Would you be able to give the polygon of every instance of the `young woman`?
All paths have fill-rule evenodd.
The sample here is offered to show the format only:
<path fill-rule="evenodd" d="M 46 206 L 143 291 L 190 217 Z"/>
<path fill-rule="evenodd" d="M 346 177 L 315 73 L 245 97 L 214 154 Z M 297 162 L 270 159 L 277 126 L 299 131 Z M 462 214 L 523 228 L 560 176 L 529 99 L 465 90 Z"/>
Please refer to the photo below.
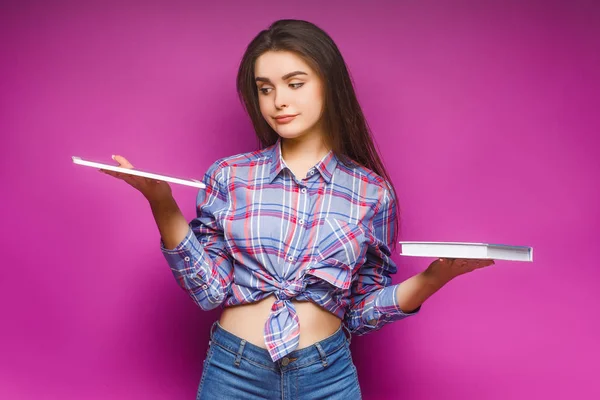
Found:
<path fill-rule="evenodd" d="M 336 45 L 325 32 L 309 22 L 295 20 L 278 20 L 251 41 L 242 59 L 237 79 L 238 92 L 263 148 L 215 161 L 204 176 L 205 188 L 197 196 L 197 217 L 188 224 L 172 197 L 168 183 L 103 171 L 133 185 L 148 199 L 161 236 L 161 248 L 180 286 L 205 310 L 223 306 L 221 317 L 213 325 L 197 398 L 354 399 L 362 397 L 349 348 L 351 334 L 363 334 L 417 313 L 424 300 L 457 275 L 494 263 L 488 260 L 436 260 L 424 271 L 399 284 L 391 286 L 391 275 L 397 271 L 391 256 L 397 237 L 397 208 L 395 190 L 377 152 L 354 91 L 347 67 Z M 114 156 L 120 166 L 133 167 L 124 157 Z"/>

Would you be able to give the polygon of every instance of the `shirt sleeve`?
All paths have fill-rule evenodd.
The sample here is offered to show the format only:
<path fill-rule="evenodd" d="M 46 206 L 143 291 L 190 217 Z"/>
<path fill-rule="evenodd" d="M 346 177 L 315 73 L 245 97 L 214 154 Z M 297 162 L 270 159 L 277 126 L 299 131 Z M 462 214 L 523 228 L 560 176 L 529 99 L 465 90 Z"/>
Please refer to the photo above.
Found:
<path fill-rule="evenodd" d="M 391 250 L 395 231 L 396 209 L 396 202 L 390 187 L 386 185 L 380 189 L 380 200 L 374 216 L 372 230 L 366 234 L 371 236 L 363 265 L 358 269 L 358 276 L 352 284 L 349 308 L 345 316 L 345 321 L 351 333 L 359 335 L 378 330 L 388 323 L 395 321 L 417 314 L 421 307 L 409 312 L 403 312 L 398 305 L 396 292 L 398 285 L 391 285 L 391 275 L 397 272 L 397 266 L 391 258 Z"/>
<path fill-rule="evenodd" d="M 161 238 L 160 244 L 161 250 L 166 259 L 177 282 L 203 310 L 211 310 L 223 303 L 230 288 L 233 277 L 233 265 L 231 257 L 227 250 L 222 227 L 218 219 L 219 214 L 225 211 L 228 206 L 228 191 L 227 186 L 223 179 L 223 169 L 218 167 L 220 163 L 216 162 L 208 169 L 202 182 L 207 186 L 197 192 L 196 207 L 197 216 L 189 224 L 188 232 L 184 239 L 173 249 L 166 249 Z"/>

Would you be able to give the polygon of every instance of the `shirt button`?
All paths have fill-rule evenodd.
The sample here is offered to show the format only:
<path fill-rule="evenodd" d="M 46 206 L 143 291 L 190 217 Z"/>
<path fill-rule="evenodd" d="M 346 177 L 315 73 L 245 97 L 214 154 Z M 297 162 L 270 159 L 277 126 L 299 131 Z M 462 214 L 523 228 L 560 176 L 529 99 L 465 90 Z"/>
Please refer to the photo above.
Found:
<path fill-rule="evenodd" d="M 301 219 L 300 221 L 299 219 L 299 223 L 300 225 L 304 225 L 304 223 L 305 221 Z"/>
<path fill-rule="evenodd" d="M 183 259 L 187 262 L 189 262 L 190 261 L 190 257 L 187 256 Z"/>
<path fill-rule="evenodd" d="M 307 189 L 306 188 L 302 188 L 301 191 L 302 193 L 306 193 L 307 191 Z"/>
<path fill-rule="evenodd" d="M 203 284 L 202 287 L 202 289 L 206 290 L 207 289 L 207 285 L 205 284 Z"/>
<path fill-rule="evenodd" d="M 282 358 L 281 362 L 282 366 L 286 366 L 288 365 L 290 360 L 288 359 L 290 358 L 285 357 L 283 358 Z"/>
<path fill-rule="evenodd" d="M 288 259 L 289 262 L 292 262 L 294 260 L 293 256 L 289 256 Z"/>
<path fill-rule="evenodd" d="M 312 168 L 309 172 L 309 176 L 310 174 L 311 176 L 315 174 L 315 170 L 313 169 Z"/>

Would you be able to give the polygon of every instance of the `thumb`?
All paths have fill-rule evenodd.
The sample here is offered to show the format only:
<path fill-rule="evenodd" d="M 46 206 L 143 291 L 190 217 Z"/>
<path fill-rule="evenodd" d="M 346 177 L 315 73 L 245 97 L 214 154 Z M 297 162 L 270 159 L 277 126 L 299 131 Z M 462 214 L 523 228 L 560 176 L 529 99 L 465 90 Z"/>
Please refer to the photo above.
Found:
<path fill-rule="evenodd" d="M 112 155 L 113 160 L 114 160 L 119 163 L 120 168 L 121 167 L 128 168 L 134 168 L 132 164 L 125 158 L 119 155 Z"/>

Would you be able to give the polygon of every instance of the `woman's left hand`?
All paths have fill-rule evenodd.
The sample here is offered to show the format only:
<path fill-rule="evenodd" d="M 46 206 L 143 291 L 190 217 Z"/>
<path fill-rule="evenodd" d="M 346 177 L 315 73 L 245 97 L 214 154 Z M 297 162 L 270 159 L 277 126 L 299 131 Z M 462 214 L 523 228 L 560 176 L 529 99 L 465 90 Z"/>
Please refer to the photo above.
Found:
<path fill-rule="evenodd" d="M 425 272 L 425 274 L 439 283 L 444 284 L 458 276 L 475 270 L 495 264 L 494 260 L 488 259 L 441 258 L 431 263 Z"/>

